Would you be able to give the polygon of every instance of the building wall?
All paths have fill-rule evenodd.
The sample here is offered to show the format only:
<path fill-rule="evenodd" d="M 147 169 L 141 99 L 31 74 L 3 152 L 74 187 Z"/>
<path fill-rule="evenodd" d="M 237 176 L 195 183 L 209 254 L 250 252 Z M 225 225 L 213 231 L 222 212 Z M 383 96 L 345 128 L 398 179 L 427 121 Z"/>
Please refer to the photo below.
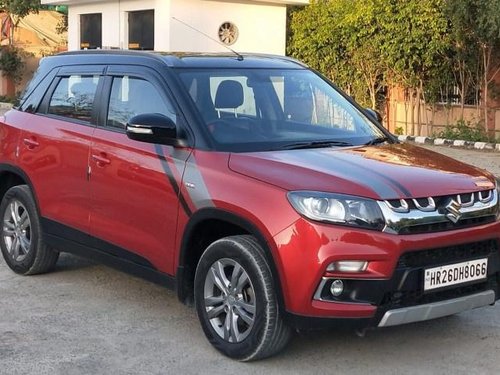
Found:
<path fill-rule="evenodd" d="M 460 105 L 454 104 L 450 105 L 436 104 L 432 106 L 421 103 L 420 108 L 420 116 L 418 116 L 416 104 L 414 108 L 414 130 L 412 127 L 412 123 L 411 119 L 412 113 L 409 103 L 404 101 L 404 89 L 397 87 L 391 87 L 390 94 L 386 106 L 384 123 L 390 132 L 418 136 L 436 136 L 448 126 L 455 126 L 460 118 L 474 126 L 479 123 L 484 127 L 484 113 L 483 106 L 465 105 L 463 111 Z M 500 99 L 491 98 L 488 101 L 488 131 L 489 135 L 500 139 Z M 421 127 L 418 126 L 418 117 L 420 117 Z M 500 86 L 500 77 L 498 77 L 498 83 Z"/>
<path fill-rule="evenodd" d="M 389 130 L 394 133 L 399 133 L 411 135 L 432 136 L 437 136 L 447 126 L 456 124 L 458 120 L 462 118 L 466 121 L 474 125 L 481 121 L 482 117 L 482 109 L 475 106 L 465 106 L 463 112 L 459 105 L 446 106 L 444 105 L 436 105 L 432 108 L 429 106 L 421 106 L 421 111 L 420 116 L 422 125 L 420 133 L 416 122 L 417 116 L 416 110 L 414 115 L 415 121 L 415 131 L 412 131 L 411 116 L 411 111 L 408 105 L 401 101 L 391 100 L 387 106 L 386 123 Z M 500 139 L 500 109 L 495 109 L 491 108 L 489 112 L 492 118 L 489 122 L 489 128 L 490 134 Z"/>
<path fill-rule="evenodd" d="M 187 0 L 172 0 L 171 15 L 197 28 L 218 41 L 218 27 L 224 22 L 230 21 L 238 27 L 239 33 L 239 39 L 229 47 L 239 52 L 252 52 L 285 54 L 286 34 L 286 5 L 249 2 L 234 2 Z M 195 31 L 172 19 L 171 28 L 171 51 L 193 51 L 197 52 L 214 51 L 228 51 L 225 48 L 203 36 Z"/>
<path fill-rule="evenodd" d="M 128 43 L 127 12 L 131 11 L 151 9 L 156 8 L 155 15 L 155 50 L 169 50 L 169 22 L 164 21 L 169 19 L 169 0 L 123 0 L 119 2 L 115 1 L 70 5 L 68 9 L 68 22 L 69 26 L 68 45 L 68 50 L 76 50 L 80 48 L 80 14 L 102 13 L 102 40 L 103 48 L 116 48 L 127 49 Z"/>
<path fill-rule="evenodd" d="M 218 27 L 224 22 L 230 21 L 238 27 L 239 39 L 230 47 L 241 52 L 251 52 L 285 54 L 286 34 L 286 5 L 282 4 L 248 1 L 235 2 L 204 0 L 121 0 L 79 4 L 72 3 L 69 7 L 69 27 L 68 46 L 69 50 L 80 49 L 80 14 L 102 13 L 103 24 L 102 35 L 103 48 L 119 48 L 126 49 L 128 45 L 128 25 L 127 12 L 138 10 L 155 9 L 155 51 L 215 52 L 228 51 L 224 47 L 184 25 L 172 19 L 174 17 L 187 23 L 218 41 Z"/>

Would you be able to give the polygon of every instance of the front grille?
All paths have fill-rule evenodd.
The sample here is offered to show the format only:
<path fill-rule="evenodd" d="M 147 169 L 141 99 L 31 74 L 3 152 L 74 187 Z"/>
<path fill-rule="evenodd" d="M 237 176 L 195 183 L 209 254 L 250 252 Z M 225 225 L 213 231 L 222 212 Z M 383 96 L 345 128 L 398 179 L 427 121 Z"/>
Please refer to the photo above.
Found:
<path fill-rule="evenodd" d="M 500 242 L 494 238 L 470 243 L 424 250 L 412 251 L 401 255 L 392 277 L 388 279 L 373 280 L 363 279 L 343 279 L 344 285 L 344 292 L 338 297 L 332 297 L 330 290 L 333 277 L 323 278 L 313 298 L 325 301 L 355 303 L 368 303 L 378 307 L 378 313 L 381 317 L 388 310 L 424 304 L 467 296 L 489 290 L 493 290 L 500 297 Z M 428 291 L 424 291 L 424 269 L 473 260 L 488 258 L 488 273 L 486 279 L 453 285 L 445 288 Z"/>
<path fill-rule="evenodd" d="M 489 224 L 494 222 L 497 218 L 499 207 L 498 203 L 499 198 L 496 190 L 481 191 L 454 195 L 388 200 L 378 203 L 386 222 L 385 232 L 394 234 L 407 235 L 455 230 Z"/>
<path fill-rule="evenodd" d="M 493 290 L 498 294 L 498 284 L 500 280 L 499 267 L 499 242 L 492 239 L 483 241 L 405 253 L 400 258 L 398 262 L 392 285 L 400 285 L 400 288 L 395 288 L 386 292 L 381 301 L 380 306 L 382 311 L 404 307 L 408 307 L 462 297 L 488 290 Z M 425 268 L 467 261 L 489 257 L 489 277 L 481 282 L 473 282 L 467 285 L 459 285 L 440 290 L 424 292 L 423 287 L 423 273 Z"/>
<path fill-rule="evenodd" d="M 494 222 L 496 218 L 493 214 L 492 216 L 479 217 L 459 220 L 456 224 L 451 222 L 452 221 L 429 224 L 418 225 L 402 228 L 398 234 L 413 234 L 428 233 L 460 229 L 482 225 Z"/>
<path fill-rule="evenodd" d="M 491 202 L 494 198 L 495 194 L 494 190 L 488 190 L 476 192 L 453 195 L 430 197 L 425 198 L 403 199 L 388 200 L 387 203 L 395 212 L 406 212 L 414 210 L 425 211 L 434 211 L 437 209 L 443 208 L 450 200 L 454 200 L 464 207 L 468 207 L 473 206 L 478 203 L 486 203 Z"/>
<path fill-rule="evenodd" d="M 491 254 L 499 251 L 499 243 L 495 240 L 487 240 L 485 241 L 477 242 L 433 249 L 409 252 L 402 255 L 398 262 L 398 268 L 404 268 L 408 267 L 412 268 L 419 267 L 425 267 L 433 265 L 438 265 L 457 262 L 485 257 L 489 256 Z"/>

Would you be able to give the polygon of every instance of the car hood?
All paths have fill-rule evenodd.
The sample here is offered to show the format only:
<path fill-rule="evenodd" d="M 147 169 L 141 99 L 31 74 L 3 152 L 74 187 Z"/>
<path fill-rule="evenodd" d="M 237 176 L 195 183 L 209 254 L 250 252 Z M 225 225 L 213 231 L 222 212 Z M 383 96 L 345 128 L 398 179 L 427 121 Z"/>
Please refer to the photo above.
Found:
<path fill-rule="evenodd" d="M 350 148 L 332 148 L 310 149 L 231 154 L 228 167 L 233 171 L 288 190 L 308 190 L 330 192 L 360 196 L 376 199 L 390 199 L 413 198 L 448 195 L 491 189 L 495 186 L 494 177 L 488 172 L 460 162 L 435 152 L 409 144 L 391 144 L 385 145 Z"/>

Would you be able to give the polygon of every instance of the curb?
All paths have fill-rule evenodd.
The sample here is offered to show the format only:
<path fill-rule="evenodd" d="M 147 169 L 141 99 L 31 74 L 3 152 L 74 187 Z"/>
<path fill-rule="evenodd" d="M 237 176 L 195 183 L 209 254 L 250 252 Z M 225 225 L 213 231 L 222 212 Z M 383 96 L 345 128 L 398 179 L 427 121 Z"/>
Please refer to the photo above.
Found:
<path fill-rule="evenodd" d="M 405 142 L 406 141 L 413 142 L 419 144 L 425 144 L 437 146 L 446 146 L 458 148 L 464 148 L 482 150 L 493 151 L 500 152 L 500 143 L 475 142 L 471 141 L 459 140 L 452 140 L 448 139 L 416 136 L 401 135 L 397 137 L 399 141 Z"/>

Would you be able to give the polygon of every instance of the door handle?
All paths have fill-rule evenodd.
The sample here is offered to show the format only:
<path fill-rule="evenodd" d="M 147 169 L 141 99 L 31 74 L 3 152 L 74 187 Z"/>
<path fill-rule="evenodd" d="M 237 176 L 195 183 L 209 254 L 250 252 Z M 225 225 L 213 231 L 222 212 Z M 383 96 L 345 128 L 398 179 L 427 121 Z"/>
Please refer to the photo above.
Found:
<path fill-rule="evenodd" d="M 111 162 L 111 160 L 106 157 L 108 156 L 104 153 L 102 153 L 99 155 L 92 154 L 92 158 L 96 164 L 100 167 L 104 167 L 105 165 L 109 165 Z"/>
<path fill-rule="evenodd" d="M 31 138 L 25 138 L 24 137 L 23 142 L 27 147 L 30 150 L 32 150 L 40 145 L 38 141 L 35 140 L 37 139 Z"/>

